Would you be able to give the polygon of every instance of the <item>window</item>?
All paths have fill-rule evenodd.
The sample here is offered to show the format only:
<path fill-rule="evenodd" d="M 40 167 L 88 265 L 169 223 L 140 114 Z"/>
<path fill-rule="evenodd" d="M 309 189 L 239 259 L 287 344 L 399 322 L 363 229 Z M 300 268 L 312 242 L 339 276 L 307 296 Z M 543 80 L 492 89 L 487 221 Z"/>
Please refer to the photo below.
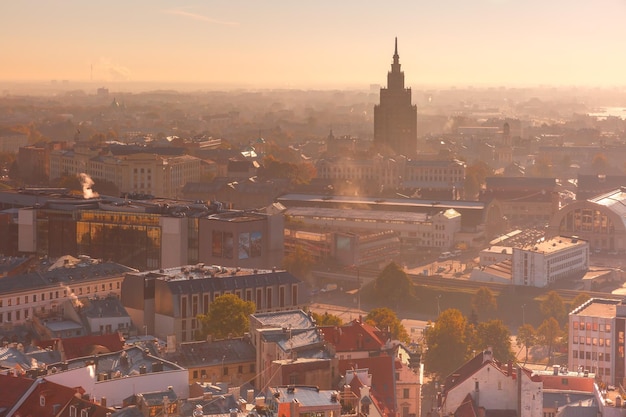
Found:
<path fill-rule="evenodd" d="M 199 371 L 195 370 L 193 372 L 193 378 L 196 379 L 198 378 L 198 372 Z"/>
<path fill-rule="evenodd" d="M 410 394 L 410 390 L 408 388 L 404 388 L 403 391 L 403 397 L 404 399 L 408 399 Z"/>
<path fill-rule="evenodd" d="M 226 376 L 228 375 L 228 368 L 229 367 L 225 366 L 223 368 L 223 375 Z"/>
<path fill-rule="evenodd" d="M 243 373 L 243 365 L 239 365 L 238 368 L 238 373 L 241 374 Z"/>
<path fill-rule="evenodd" d="M 591 330 L 591 324 L 592 323 L 588 322 L 586 324 L 586 330 L 589 331 Z"/>
<path fill-rule="evenodd" d="M 606 332 L 610 332 L 611 330 L 611 325 L 612 324 L 608 323 L 606 325 Z"/>
<path fill-rule="evenodd" d="M 578 352 L 577 350 L 573 350 L 572 355 L 573 353 L 573 358 L 576 359 L 578 358 Z"/>
<path fill-rule="evenodd" d="M 579 328 L 579 323 L 578 321 L 574 321 L 573 324 L 573 328 L 574 330 L 578 330 Z"/>
<path fill-rule="evenodd" d="M 69 416 L 72 417 L 77 417 L 77 409 L 75 405 L 70 405 L 69 412 Z"/>
<path fill-rule="evenodd" d="M 605 360 L 606 362 L 610 362 L 611 360 L 611 354 L 609 353 L 605 353 Z"/>
<path fill-rule="evenodd" d="M 44 395 L 40 395 L 39 402 L 40 406 L 44 407 L 46 403 L 45 397 Z"/>

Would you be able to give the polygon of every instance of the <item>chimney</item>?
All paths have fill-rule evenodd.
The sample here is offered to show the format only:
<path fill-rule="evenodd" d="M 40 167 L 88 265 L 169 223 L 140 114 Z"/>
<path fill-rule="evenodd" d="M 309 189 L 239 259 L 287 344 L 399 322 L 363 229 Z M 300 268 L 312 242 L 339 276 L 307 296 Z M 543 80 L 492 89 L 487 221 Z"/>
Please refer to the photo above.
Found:
<path fill-rule="evenodd" d="M 483 363 L 487 362 L 488 361 L 492 361 L 493 359 L 493 354 L 492 347 L 488 347 L 484 352 L 483 350 Z"/>

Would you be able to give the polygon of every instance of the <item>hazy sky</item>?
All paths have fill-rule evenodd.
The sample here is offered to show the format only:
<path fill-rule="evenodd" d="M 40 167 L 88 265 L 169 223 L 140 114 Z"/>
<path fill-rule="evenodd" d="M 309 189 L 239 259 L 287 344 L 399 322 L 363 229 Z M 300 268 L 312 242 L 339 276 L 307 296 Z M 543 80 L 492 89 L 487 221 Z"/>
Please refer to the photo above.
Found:
<path fill-rule="evenodd" d="M 394 37 L 398 36 L 400 60 L 408 85 L 538 85 L 626 85 L 626 0 L 408 0 L 404 1 L 322 0 L 309 1 L 117 0 L 98 1 L 84 0 L 1 0 L 0 8 L 0 80 L 39 80 L 66 79 L 77 81 L 166 81 L 266 87 L 318 88 L 385 84 L 392 58 Z"/>

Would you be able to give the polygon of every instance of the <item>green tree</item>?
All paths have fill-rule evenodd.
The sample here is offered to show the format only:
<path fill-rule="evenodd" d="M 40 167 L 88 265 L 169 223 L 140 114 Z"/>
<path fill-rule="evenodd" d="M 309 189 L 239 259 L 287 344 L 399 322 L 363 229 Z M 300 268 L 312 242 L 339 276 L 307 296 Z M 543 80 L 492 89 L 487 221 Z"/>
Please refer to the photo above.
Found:
<path fill-rule="evenodd" d="M 386 266 L 376 278 L 374 285 L 374 288 L 380 300 L 393 306 L 398 307 L 399 303 L 411 297 L 413 293 L 413 286 L 408 276 L 400 266 L 394 262 L 392 262 Z"/>
<path fill-rule="evenodd" d="M 479 323 L 476 329 L 476 340 L 473 349 L 477 351 L 482 351 L 488 347 L 492 347 L 494 356 L 497 359 L 504 362 L 514 359 L 514 356 L 511 345 L 511 335 L 509 330 L 502 321 L 497 319 Z"/>
<path fill-rule="evenodd" d="M 537 336 L 536 331 L 531 324 L 524 324 L 518 328 L 518 332 L 517 336 L 516 341 L 517 346 L 520 347 L 524 346 L 525 350 L 525 363 L 528 359 L 528 349 L 533 347 L 537 341 Z"/>
<path fill-rule="evenodd" d="M 578 294 L 572 301 L 570 307 L 570 311 L 572 311 L 583 304 L 591 298 L 588 294 L 583 292 L 583 293 Z"/>
<path fill-rule="evenodd" d="M 382 308 L 378 308 L 371 310 L 365 318 L 365 322 L 382 330 L 386 330 L 388 329 L 394 339 L 407 343 L 411 341 L 410 340 L 408 333 L 393 310 L 384 307 Z"/>
<path fill-rule="evenodd" d="M 342 319 L 338 316 L 333 314 L 329 314 L 328 312 L 324 312 L 324 314 L 319 314 L 311 311 L 311 315 L 315 322 L 319 326 L 341 326 L 343 323 Z"/>
<path fill-rule="evenodd" d="M 314 264 L 312 256 L 300 246 L 298 245 L 293 253 L 287 254 L 283 259 L 283 268 L 296 277 L 304 281 L 308 280 L 313 264 Z"/>
<path fill-rule="evenodd" d="M 475 312 L 483 319 L 488 316 L 497 311 L 497 301 L 493 293 L 489 288 L 485 287 L 480 287 L 474 295 L 472 299 L 472 307 Z"/>
<path fill-rule="evenodd" d="M 466 361 L 468 353 L 467 330 L 467 319 L 458 309 L 447 309 L 440 314 L 434 325 L 426 329 L 425 334 L 425 340 L 428 347 L 425 356 L 425 363 L 429 371 L 435 373 L 441 377 L 445 377 L 460 366 Z"/>
<path fill-rule="evenodd" d="M 540 308 L 541 312 L 546 319 L 551 317 L 556 319 L 558 323 L 562 322 L 566 315 L 566 311 L 565 306 L 563 300 L 559 294 L 555 291 L 550 291 L 547 295 L 545 299 L 541 303 Z"/>
<path fill-rule="evenodd" d="M 210 305 L 209 312 L 205 315 L 198 315 L 198 320 L 200 327 L 195 337 L 199 340 L 205 339 L 209 335 L 216 339 L 223 339 L 229 336 L 242 336 L 249 328 L 249 316 L 254 313 L 256 308 L 254 303 L 250 301 L 245 301 L 233 294 L 225 294 L 215 298 L 215 299 Z"/>
<path fill-rule="evenodd" d="M 489 165 L 482 161 L 478 161 L 473 164 L 467 166 L 464 188 L 466 197 L 470 199 L 474 197 L 479 193 L 482 186 L 485 182 L 487 176 L 492 175 L 493 169 Z"/>
<path fill-rule="evenodd" d="M 558 321 L 554 317 L 550 317 L 545 320 L 542 323 L 537 329 L 537 336 L 539 343 L 543 345 L 548 346 L 548 356 L 550 357 L 554 348 L 558 342 L 559 338 L 561 334 L 561 330 Z"/>

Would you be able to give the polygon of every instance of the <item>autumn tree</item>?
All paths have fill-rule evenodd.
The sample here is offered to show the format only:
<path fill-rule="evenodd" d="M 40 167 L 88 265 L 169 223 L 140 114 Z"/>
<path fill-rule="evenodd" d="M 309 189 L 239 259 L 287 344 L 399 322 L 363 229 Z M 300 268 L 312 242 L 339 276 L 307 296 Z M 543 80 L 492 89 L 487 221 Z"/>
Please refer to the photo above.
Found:
<path fill-rule="evenodd" d="M 563 300 L 559 294 L 555 291 L 550 291 L 547 295 L 545 299 L 541 303 L 540 308 L 541 312 L 545 318 L 555 318 L 558 323 L 562 322 L 566 315 L 566 311 L 565 306 Z"/>
<path fill-rule="evenodd" d="M 480 287 L 474 295 L 472 299 L 472 308 L 476 313 L 479 317 L 484 318 L 497 311 L 497 301 L 493 293 L 489 288 L 485 287 Z"/>
<path fill-rule="evenodd" d="M 475 330 L 476 335 L 473 349 L 477 351 L 485 350 L 487 347 L 491 347 L 495 358 L 501 361 L 513 360 L 514 356 L 511 345 L 511 335 L 509 330 L 502 321 L 497 319 L 479 323 Z"/>
<path fill-rule="evenodd" d="M 310 273 L 314 262 L 312 256 L 299 245 L 295 247 L 295 251 L 284 256 L 283 261 L 283 268 L 296 277 L 304 281 L 308 279 Z"/>
<path fill-rule="evenodd" d="M 374 288 L 379 299 L 395 307 L 397 307 L 399 303 L 411 297 L 413 293 L 413 286 L 406 272 L 395 262 L 392 262 L 386 266 L 376 278 L 374 284 Z"/>
<path fill-rule="evenodd" d="M 467 166 L 466 170 L 466 174 L 464 187 L 466 196 L 470 199 L 479 193 L 482 186 L 485 182 L 487 176 L 491 175 L 493 173 L 493 169 L 486 163 L 482 161 L 478 161 L 473 164 Z"/>
<path fill-rule="evenodd" d="M 536 331 L 531 324 L 524 324 L 518 328 L 518 333 L 516 339 L 516 343 L 518 347 L 524 346 L 525 350 L 525 363 L 528 359 L 528 349 L 533 347 L 537 341 L 537 336 Z"/>
<path fill-rule="evenodd" d="M 242 336 L 249 328 L 249 316 L 255 312 L 256 307 L 254 303 L 250 301 L 245 301 L 233 294 L 224 294 L 217 297 L 210 305 L 209 311 L 206 315 L 202 314 L 197 317 L 200 329 L 196 332 L 196 338 L 200 340 L 204 339 L 209 335 L 216 339 L 223 339 L 232 336 Z"/>
<path fill-rule="evenodd" d="M 446 309 L 439 316 L 434 325 L 425 330 L 425 340 L 428 347 L 425 356 L 425 362 L 429 371 L 437 374 L 441 377 L 445 377 L 460 366 L 466 361 L 468 352 L 468 347 L 466 331 L 468 326 L 466 317 L 457 309 Z"/>
<path fill-rule="evenodd" d="M 341 326 L 343 323 L 342 319 L 339 316 L 325 312 L 323 314 L 319 314 L 311 311 L 311 315 L 317 326 Z"/>
<path fill-rule="evenodd" d="M 388 330 L 393 338 L 406 343 L 411 342 L 408 333 L 393 310 L 384 307 L 382 308 L 378 308 L 371 310 L 365 318 L 365 322 L 382 330 Z"/>
<path fill-rule="evenodd" d="M 570 305 L 570 311 L 572 311 L 583 304 L 591 298 L 588 294 L 583 292 L 583 293 L 578 294 L 572 301 Z"/>
<path fill-rule="evenodd" d="M 609 169 L 609 165 L 608 158 L 603 153 L 599 153 L 594 156 L 592 161 L 591 166 L 593 173 L 598 174 L 606 174 L 608 167 Z"/>
<path fill-rule="evenodd" d="M 555 346 L 558 342 L 559 338 L 561 334 L 561 330 L 558 321 L 554 317 L 550 317 L 545 320 L 542 323 L 537 329 L 537 336 L 539 343 L 543 345 L 548 346 L 548 356 L 550 357 Z"/>

